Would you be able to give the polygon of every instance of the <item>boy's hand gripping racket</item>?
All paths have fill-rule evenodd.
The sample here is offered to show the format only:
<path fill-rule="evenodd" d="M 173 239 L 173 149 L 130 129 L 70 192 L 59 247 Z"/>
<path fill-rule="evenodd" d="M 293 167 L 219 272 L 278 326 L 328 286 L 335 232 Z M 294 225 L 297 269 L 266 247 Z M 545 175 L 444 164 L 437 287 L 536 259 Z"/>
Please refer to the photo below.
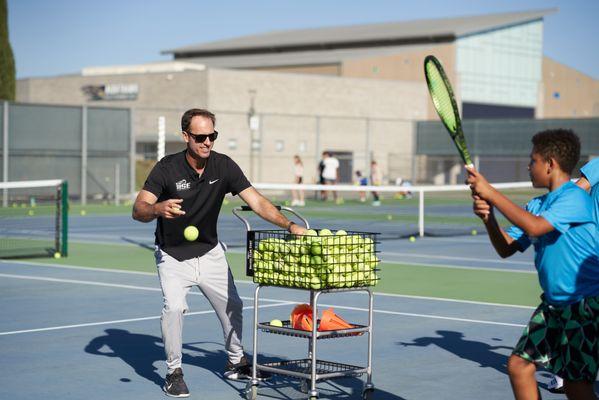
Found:
<path fill-rule="evenodd" d="M 462 129 L 460 115 L 451 85 L 445 73 L 441 64 L 436 57 L 430 55 L 425 58 L 424 65 L 424 71 L 429 91 L 436 110 L 439 115 L 441 120 L 448 131 L 465 165 L 472 167 L 473 166 Z"/>

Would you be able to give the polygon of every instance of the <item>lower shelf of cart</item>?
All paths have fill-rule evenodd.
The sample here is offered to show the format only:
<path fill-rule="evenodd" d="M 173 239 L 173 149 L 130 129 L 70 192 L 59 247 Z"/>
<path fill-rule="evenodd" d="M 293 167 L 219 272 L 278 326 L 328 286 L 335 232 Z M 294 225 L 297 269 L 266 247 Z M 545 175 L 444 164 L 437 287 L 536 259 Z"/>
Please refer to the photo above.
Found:
<path fill-rule="evenodd" d="M 282 327 L 272 325 L 267 322 L 258 323 L 257 328 L 265 332 L 297 337 L 312 338 L 312 331 L 308 331 L 292 328 L 290 320 L 286 320 L 282 322 Z M 317 339 L 323 339 L 345 337 L 362 335 L 365 332 L 369 332 L 369 327 L 364 325 L 352 324 L 353 328 L 337 330 L 317 331 Z"/>
<path fill-rule="evenodd" d="M 306 379 L 311 379 L 312 363 L 312 359 L 299 359 L 297 360 L 287 360 L 256 365 L 258 369 L 272 373 Z M 353 365 L 321 360 L 316 360 L 316 380 L 322 380 L 353 376 L 359 376 L 367 372 L 367 368 Z"/>

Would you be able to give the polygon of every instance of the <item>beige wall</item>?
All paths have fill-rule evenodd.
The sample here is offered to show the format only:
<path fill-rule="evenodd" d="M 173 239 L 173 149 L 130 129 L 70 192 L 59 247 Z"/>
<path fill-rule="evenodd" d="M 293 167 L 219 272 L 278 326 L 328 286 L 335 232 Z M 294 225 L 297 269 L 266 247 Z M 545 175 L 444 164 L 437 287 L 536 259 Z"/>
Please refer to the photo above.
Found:
<path fill-rule="evenodd" d="M 167 140 L 180 141 L 180 115 L 193 104 L 207 104 L 206 95 L 207 79 L 205 71 L 189 71 L 189 72 L 132 74 L 97 76 L 86 76 L 74 75 L 45 78 L 34 78 L 19 80 L 17 84 L 17 102 L 34 102 L 54 104 L 86 105 L 102 107 L 128 107 L 133 109 L 133 122 L 135 135 L 138 140 L 145 140 L 154 139 L 157 134 L 158 116 L 166 116 L 166 122 Z M 105 84 L 138 84 L 138 99 L 129 101 L 98 101 L 90 100 L 82 90 L 82 86 Z"/>
<path fill-rule="evenodd" d="M 455 89 L 459 88 L 456 78 L 456 51 L 455 44 L 444 44 L 419 50 L 403 52 L 395 55 L 385 56 L 363 59 L 349 60 L 344 62 L 342 76 L 347 77 L 356 77 L 389 80 L 395 80 L 412 81 L 425 83 L 423 71 L 423 63 L 426 56 L 432 54 L 436 56 L 442 63 L 445 70 Z M 438 117 L 430 99 L 427 103 L 425 119 L 433 119 Z M 456 91 L 456 95 L 459 99 L 459 92 Z"/>
<path fill-rule="evenodd" d="M 573 118 L 594 117 L 599 116 L 599 81 L 549 58 L 544 56 L 543 61 L 543 83 L 541 91 L 542 104 L 541 113 L 536 117 L 543 118 Z M 554 93 L 559 93 L 559 98 L 554 97 Z"/>
<path fill-rule="evenodd" d="M 272 72 L 297 73 L 300 74 L 311 74 L 326 75 L 337 76 L 341 75 L 341 66 L 337 64 L 332 65 L 324 65 L 302 66 L 288 66 L 274 67 L 252 68 L 252 69 L 257 71 Z"/>
<path fill-rule="evenodd" d="M 413 128 L 412 121 L 425 118 L 424 111 L 429 97 L 424 82 L 391 81 L 241 70 L 209 69 L 205 71 L 101 76 L 88 77 L 70 76 L 21 80 L 18 84 L 18 100 L 24 102 L 58 103 L 82 105 L 132 107 L 134 131 L 138 142 L 155 142 L 157 137 L 157 120 L 160 115 L 167 117 L 167 150 L 182 148 L 179 123 L 182 112 L 191 107 L 205 107 L 215 112 L 217 117 L 217 129 L 221 133 L 214 150 L 231 155 L 254 181 L 277 182 L 290 182 L 292 178 L 292 156 L 298 153 L 304 160 L 306 182 L 313 182 L 316 177 L 316 166 L 323 150 L 353 152 L 354 168 L 367 173 L 369 159 L 377 159 L 385 174 L 389 176 L 389 153 L 394 152 L 393 174 L 407 176 L 411 175 L 411 159 Z M 134 101 L 89 101 L 80 89 L 84 84 L 138 83 L 140 96 Z M 248 113 L 251 101 L 250 91 L 254 91 L 254 107 L 261 120 L 259 132 L 254 133 L 261 138 L 261 149 L 250 156 L 250 131 L 248 125 Z M 230 148 L 230 142 L 235 142 L 235 148 Z"/>

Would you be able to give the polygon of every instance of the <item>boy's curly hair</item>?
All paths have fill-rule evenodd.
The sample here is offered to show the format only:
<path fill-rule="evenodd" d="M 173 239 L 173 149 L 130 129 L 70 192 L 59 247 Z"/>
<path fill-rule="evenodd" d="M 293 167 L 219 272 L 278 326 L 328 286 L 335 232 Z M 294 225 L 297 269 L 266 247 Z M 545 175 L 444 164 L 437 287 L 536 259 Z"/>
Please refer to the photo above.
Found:
<path fill-rule="evenodd" d="M 578 162 L 580 157 L 580 142 L 579 138 L 572 130 L 566 129 L 550 129 L 535 134 L 532 139 L 533 147 L 533 152 L 540 154 L 547 162 L 552 158 L 556 160 L 562 170 L 567 173 L 571 174 Z"/>

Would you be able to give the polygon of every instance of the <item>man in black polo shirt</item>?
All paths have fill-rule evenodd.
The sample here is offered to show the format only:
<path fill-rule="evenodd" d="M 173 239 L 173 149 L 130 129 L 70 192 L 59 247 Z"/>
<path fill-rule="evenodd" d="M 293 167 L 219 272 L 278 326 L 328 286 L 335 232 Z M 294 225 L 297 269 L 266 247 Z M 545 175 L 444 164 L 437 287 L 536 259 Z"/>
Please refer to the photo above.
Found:
<path fill-rule="evenodd" d="M 133 218 L 142 222 L 149 222 L 157 218 L 155 255 L 164 301 L 161 323 L 168 372 L 163 389 L 167 395 L 174 397 L 189 397 L 189 391 L 183 379 L 181 364 L 183 314 L 188 310 L 186 295 L 192 286 L 198 286 L 213 307 L 222 325 L 228 359 L 224 375 L 228 379 L 247 379 L 251 374 L 251 368 L 243 352 L 242 340 L 242 302 L 238 294 L 223 249 L 217 238 L 217 220 L 224 197 L 228 193 L 240 196 L 260 217 L 295 234 L 302 234 L 306 229 L 296 225 L 279 212 L 269 201 L 253 188 L 237 164 L 226 155 L 211 151 L 218 134 L 214 129 L 216 117 L 211 112 L 201 109 L 190 109 L 183 114 L 181 122 L 183 137 L 188 146 L 185 151 L 165 157 L 157 163 L 148 177 L 133 206 Z M 192 225 L 199 229 L 199 237 L 193 241 L 186 241 L 183 234 L 185 228 Z"/>

